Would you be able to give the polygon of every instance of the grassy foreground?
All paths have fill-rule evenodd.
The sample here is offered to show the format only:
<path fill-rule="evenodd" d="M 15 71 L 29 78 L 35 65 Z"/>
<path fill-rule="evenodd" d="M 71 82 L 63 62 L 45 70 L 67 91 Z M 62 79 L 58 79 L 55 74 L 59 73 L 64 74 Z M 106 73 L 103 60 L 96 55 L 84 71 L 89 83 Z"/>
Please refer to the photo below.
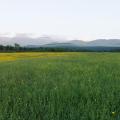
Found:
<path fill-rule="evenodd" d="M 120 120 L 120 53 L 0 53 L 0 120 Z"/>

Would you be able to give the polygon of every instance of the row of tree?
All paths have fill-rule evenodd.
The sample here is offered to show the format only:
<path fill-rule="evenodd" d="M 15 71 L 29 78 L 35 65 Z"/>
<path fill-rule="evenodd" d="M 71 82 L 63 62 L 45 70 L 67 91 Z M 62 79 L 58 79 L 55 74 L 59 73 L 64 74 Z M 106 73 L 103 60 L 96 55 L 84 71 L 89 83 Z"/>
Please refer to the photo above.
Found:
<path fill-rule="evenodd" d="M 6 45 L 5 47 L 4 45 L 0 45 L 0 52 L 29 52 L 30 50 L 31 52 L 37 52 L 38 51 L 38 52 L 41 51 L 41 52 L 49 52 L 50 51 L 50 52 L 63 52 L 68 50 L 65 50 L 64 48 L 45 48 L 45 47 L 36 47 L 36 48 L 30 48 L 30 47 L 22 47 L 19 44 L 15 43 L 13 46 L 12 45 Z M 69 50 L 68 51 L 69 51 Z"/>
<path fill-rule="evenodd" d="M 32 48 L 26 47 L 22 47 L 18 44 L 16 42 L 13 46 L 9 45 L 3 46 L 4 45 L 0 45 L 0 52 L 120 52 L 120 47 L 40 47 Z"/>
<path fill-rule="evenodd" d="M 18 51 L 22 49 L 22 48 L 19 44 L 15 43 L 14 46 L 9 45 L 3 46 L 5 45 L 0 45 L 0 52 L 5 52 L 14 51 Z"/>

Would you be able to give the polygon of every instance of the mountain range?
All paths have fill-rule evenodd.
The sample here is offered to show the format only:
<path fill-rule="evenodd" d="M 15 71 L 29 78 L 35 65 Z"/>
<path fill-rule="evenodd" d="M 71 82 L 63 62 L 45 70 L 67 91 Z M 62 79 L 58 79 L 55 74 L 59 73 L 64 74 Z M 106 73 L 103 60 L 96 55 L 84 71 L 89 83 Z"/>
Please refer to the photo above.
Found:
<path fill-rule="evenodd" d="M 16 43 L 20 44 L 21 46 L 32 47 L 120 47 L 120 39 L 100 39 L 89 41 L 85 42 L 87 41 L 79 40 L 69 40 L 54 38 L 47 36 L 46 36 L 35 38 L 30 37 L 26 36 L 16 36 L 14 37 L 0 37 L 0 44 L 3 45 L 14 45 Z"/>
<path fill-rule="evenodd" d="M 22 46 L 37 45 L 42 45 L 54 42 L 58 42 L 59 40 L 60 39 L 57 40 L 48 36 L 38 37 L 39 38 L 34 38 L 27 36 L 17 36 L 13 37 L 0 37 L 0 44 L 3 45 L 14 45 L 16 43 L 20 44 Z"/>
<path fill-rule="evenodd" d="M 46 47 L 71 47 L 69 46 L 74 47 L 120 47 L 120 39 L 96 39 L 98 40 L 93 40 L 88 42 L 80 40 L 73 40 L 66 42 L 57 43 L 56 41 L 56 43 L 52 43 L 44 45 Z"/>

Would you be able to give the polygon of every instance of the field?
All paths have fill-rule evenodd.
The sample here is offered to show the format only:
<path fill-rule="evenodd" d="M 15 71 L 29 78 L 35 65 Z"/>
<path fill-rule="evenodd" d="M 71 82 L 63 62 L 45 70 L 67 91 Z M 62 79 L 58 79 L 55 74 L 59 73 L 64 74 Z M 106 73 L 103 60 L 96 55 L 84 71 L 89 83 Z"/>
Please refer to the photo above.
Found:
<path fill-rule="evenodd" d="M 120 120 L 120 53 L 73 53 L 68 52 L 64 53 L 41 53 L 0 53 L 0 120 Z"/>

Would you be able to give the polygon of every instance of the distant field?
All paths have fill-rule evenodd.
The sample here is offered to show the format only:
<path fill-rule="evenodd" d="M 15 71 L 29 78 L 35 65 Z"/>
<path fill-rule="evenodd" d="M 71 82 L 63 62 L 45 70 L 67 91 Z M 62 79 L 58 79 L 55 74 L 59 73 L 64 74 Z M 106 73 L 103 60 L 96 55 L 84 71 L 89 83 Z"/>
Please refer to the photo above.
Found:
<path fill-rule="evenodd" d="M 0 53 L 0 61 L 9 61 L 13 60 L 11 61 L 18 60 L 26 59 L 37 58 L 42 58 L 55 57 L 66 56 L 71 55 L 75 55 L 69 52 L 67 54 L 62 52 L 61 53 L 59 52 L 54 52 L 56 53 L 52 52 L 20 52 L 18 53 Z"/>
<path fill-rule="evenodd" d="M 53 53 L 42 53 L 38 52 L 34 53 L 0 53 L 0 120 L 120 120 L 120 53 L 78 53 L 71 52 Z"/>

